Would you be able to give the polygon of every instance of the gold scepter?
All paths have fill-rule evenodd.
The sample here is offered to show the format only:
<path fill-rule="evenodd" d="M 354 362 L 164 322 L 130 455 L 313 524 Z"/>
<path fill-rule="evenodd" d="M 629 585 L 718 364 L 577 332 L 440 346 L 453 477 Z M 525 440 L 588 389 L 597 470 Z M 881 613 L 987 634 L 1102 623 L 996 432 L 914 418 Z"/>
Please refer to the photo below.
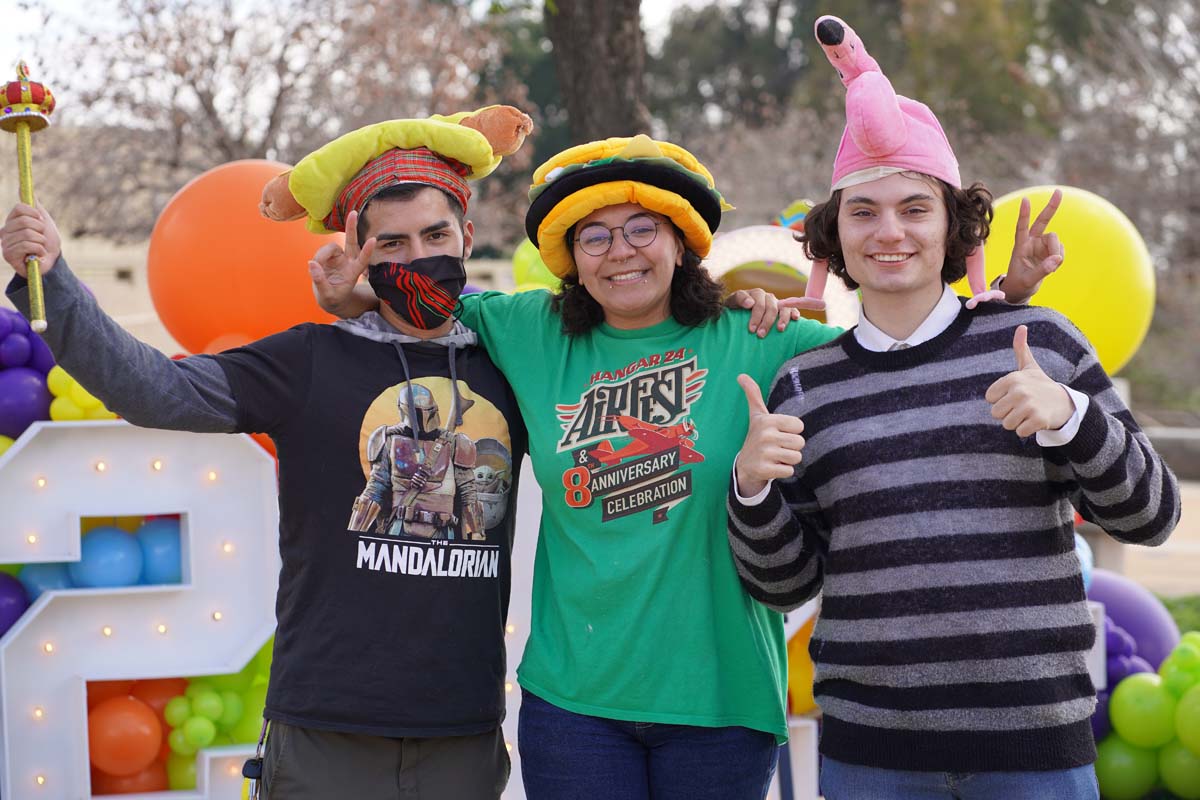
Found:
<path fill-rule="evenodd" d="M 54 97 L 48 88 L 29 79 L 29 68 L 22 60 L 17 67 L 17 80 L 7 83 L 0 99 L 0 128 L 16 134 L 20 193 L 21 202 L 36 208 L 32 172 L 31 133 L 42 130 L 49 125 L 49 117 L 55 106 Z M 26 257 L 27 275 L 31 307 L 31 328 L 40 334 L 47 329 L 39 259 L 30 254 Z"/>

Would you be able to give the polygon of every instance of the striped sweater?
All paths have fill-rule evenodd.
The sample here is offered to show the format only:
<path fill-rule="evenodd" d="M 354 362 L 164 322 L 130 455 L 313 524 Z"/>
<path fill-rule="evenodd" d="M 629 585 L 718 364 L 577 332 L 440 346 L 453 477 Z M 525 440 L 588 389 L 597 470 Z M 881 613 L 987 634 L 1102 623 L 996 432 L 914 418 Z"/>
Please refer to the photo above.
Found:
<path fill-rule="evenodd" d="M 806 423 L 804 459 L 793 478 L 775 482 L 762 504 L 743 507 L 730 487 L 729 538 L 740 576 L 753 598 L 784 611 L 822 592 L 822 607 L 809 649 L 815 664 L 814 693 L 824 715 L 821 752 L 840 761 L 889 769 L 965 772 L 1069 769 L 1093 762 L 1095 751 L 1089 720 L 1096 699 L 1084 660 L 1094 638 L 1073 539 L 1073 507 L 1122 542 L 1153 545 L 1163 542 L 1179 519 L 1178 485 L 1114 390 L 1086 339 L 1064 317 L 1048 309 L 989 304 L 961 313 L 941 335 L 907 350 L 878 353 L 862 349 L 851 332 L 785 363 L 773 382 L 767 405 L 773 412 L 797 415 Z M 984 398 L 988 385 L 1014 369 L 1013 334 L 1017 324 L 1028 324 L 1030 346 L 1045 373 L 1091 398 L 1077 435 L 1065 446 L 1044 448 L 1001 427 Z"/>

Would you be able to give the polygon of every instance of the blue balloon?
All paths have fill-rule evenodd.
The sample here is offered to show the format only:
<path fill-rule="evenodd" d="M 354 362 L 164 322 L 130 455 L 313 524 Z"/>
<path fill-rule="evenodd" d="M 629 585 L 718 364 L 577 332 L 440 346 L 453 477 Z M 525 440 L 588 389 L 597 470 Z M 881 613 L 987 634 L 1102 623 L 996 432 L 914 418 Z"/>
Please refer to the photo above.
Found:
<path fill-rule="evenodd" d="M 70 589 L 74 587 L 66 563 L 32 563 L 22 567 L 17 576 L 28 594 L 31 603 L 37 599 L 43 592 L 50 590 Z"/>
<path fill-rule="evenodd" d="M 141 549 L 143 560 L 141 584 L 177 584 L 181 582 L 182 572 L 181 555 L 180 522 L 176 519 L 156 519 L 145 522 L 140 526 L 135 535 Z"/>
<path fill-rule="evenodd" d="M 0 573 L 0 637 L 15 623 L 28 607 L 30 603 L 25 589 L 17 578 L 5 573 Z"/>
<path fill-rule="evenodd" d="M 1086 591 L 1090 588 L 1092 581 L 1092 576 L 1094 565 L 1094 557 L 1093 552 L 1089 545 L 1082 535 L 1075 533 L 1075 551 L 1080 562 L 1083 582 Z"/>
<path fill-rule="evenodd" d="M 134 536 L 120 528 L 105 526 L 94 529 L 82 537 L 81 560 L 68 565 L 68 571 L 76 586 L 89 588 L 130 586 L 138 583 L 143 567 L 142 550 Z"/>

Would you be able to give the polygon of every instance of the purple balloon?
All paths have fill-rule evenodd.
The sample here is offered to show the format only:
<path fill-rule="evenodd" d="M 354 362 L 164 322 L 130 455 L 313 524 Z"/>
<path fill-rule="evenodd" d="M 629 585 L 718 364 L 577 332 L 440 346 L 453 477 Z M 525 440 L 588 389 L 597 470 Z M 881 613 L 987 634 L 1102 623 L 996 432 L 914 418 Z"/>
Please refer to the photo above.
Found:
<path fill-rule="evenodd" d="M 11 317 L 20 315 L 7 309 L 0 308 L 0 339 L 2 339 L 11 333 L 14 328 L 14 322 Z"/>
<path fill-rule="evenodd" d="M 22 367 L 27 365 L 32 354 L 32 345 L 29 338 L 23 334 L 11 333 L 9 335 L 0 339 L 0 368 Z"/>
<path fill-rule="evenodd" d="M 56 362 L 52 352 L 49 347 L 40 336 L 33 334 L 28 339 L 31 344 L 32 354 L 27 366 L 43 374 L 47 374 L 55 366 Z"/>
<path fill-rule="evenodd" d="M 484 291 L 482 289 L 472 284 L 464 284 L 461 294 L 465 295 L 482 293 Z"/>
<path fill-rule="evenodd" d="M 1106 667 L 1108 680 L 1107 685 L 1114 688 L 1119 682 L 1130 675 L 1141 672 L 1151 672 L 1155 671 L 1146 660 L 1136 655 L 1131 656 L 1117 655 L 1107 659 Z"/>
<path fill-rule="evenodd" d="M 52 399 L 46 385 L 45 375 L 24 366 L 0 371 L 0 434 L 15 439 L 34 421 L 49 419 L 49 407 Z"/>
<path fill-rule="evenodd" d="M 31 334 L 32 330 L 27 320 L 18 312 L 5 309 L 11 327 L 5 333 L 19 333 L 25 335 Z"/>
<path fill-rule="evenodd" d="M 1111 617 L 1115 625 L 1127 631 L 1135 641 L 1137 654 L 1156 670 L 1181 639 L 1178 627 L 1164 605 L 1146 589 L 1130 579 L 1107 570 L 1096 567 L 1088 594 L 1090 599 L 1104 604 L 1106 613 Z"/>
<path fill-rule="evenodd" d="M 1111 617 L 1106 616 L 1106 651 L 1109 657 L 1117 655 L 1131 656 L 1136 654 L 1136 644 L 1133 638 L 1128 632 L 1111 622 Z"/>
<path fill-rule="evenodd" d="M 1107 690 L 1102 690 L 1097 693 L 1097 704 L 1094 712 L 1091 718 L 1091 724 L 1095 740 L 1099 742 L 1110 733 L 1112 729 L 1108 711 L 1110 694 Z"/>
<path fill-rule="evenodd" d="M 25 589 L 19 580 L 13 576 L 6 573 L 0 573 L 0 637 L 4 634 L 19 618 L 30 605 Z"/>

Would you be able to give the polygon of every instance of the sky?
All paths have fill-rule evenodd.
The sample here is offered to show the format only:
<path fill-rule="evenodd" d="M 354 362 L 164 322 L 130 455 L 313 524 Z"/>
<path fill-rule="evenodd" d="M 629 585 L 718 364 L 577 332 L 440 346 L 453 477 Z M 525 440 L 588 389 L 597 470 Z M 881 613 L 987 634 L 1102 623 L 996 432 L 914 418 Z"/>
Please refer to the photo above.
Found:
<path fill-rule="evenodd" d="M 38 54 L 32 51 L 31 38 L 39 22 L 37 14 L 23 8 L 24 3 L 19 0 L 5 0 L 18 6 L 16 10 L 4 12 L 4 23 L 0 25 L 0 84 L 14 78 L 16 62 L 23 57 L 31 63 L 31 68 L 35 66 Z M 643 28 L 651 45 L 658 44 L 665 35 L 671 12 L 680 6 L 693 7 L 706 4 L 707 0 L 642 0 L 642 16 Z M 89 4 L 84 0 L 50 0 L 51 6 L 71 16 L 82 16 Z M 36 69 L 32 77 L 37 80 Z"/>

